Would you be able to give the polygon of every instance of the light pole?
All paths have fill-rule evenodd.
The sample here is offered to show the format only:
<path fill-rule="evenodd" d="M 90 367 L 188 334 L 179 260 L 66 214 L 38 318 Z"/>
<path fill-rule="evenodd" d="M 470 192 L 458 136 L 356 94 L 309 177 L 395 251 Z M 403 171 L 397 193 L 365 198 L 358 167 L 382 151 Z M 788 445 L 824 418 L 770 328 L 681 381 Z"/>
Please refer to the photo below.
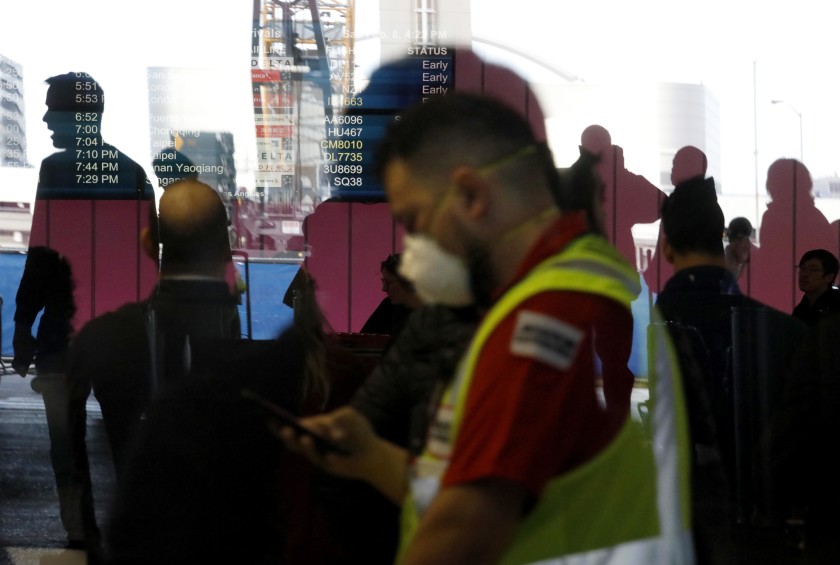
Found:
<path fill-rule="evenodd" d="M 800 160 L 804 165 L 803 144 L 802 113 L 797 110 L 794 106 L 787 102 L 783 100 L 772 100 L 771 103 L 775 105 L 776 104 L 783 104 L 790 108 L 797 115 L 799 120 L 800 138 Z"/>

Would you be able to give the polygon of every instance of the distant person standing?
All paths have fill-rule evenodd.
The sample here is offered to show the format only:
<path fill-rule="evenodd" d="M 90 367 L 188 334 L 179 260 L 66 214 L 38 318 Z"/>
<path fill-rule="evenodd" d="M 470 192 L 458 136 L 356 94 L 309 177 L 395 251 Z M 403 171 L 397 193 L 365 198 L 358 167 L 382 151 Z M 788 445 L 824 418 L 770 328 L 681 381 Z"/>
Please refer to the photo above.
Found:
<path fill-rule="evenodd" d="M 410 313 L 423 304 L 422 300 L 418 295 L 410 282 L 398 273 L 401 258 L 401 254 L 392 254 L 380 263 L 380 279 L 382 284 L 381 289 L 387 295 L 380 303 L 362 327 L 359 333 L 372 333 L 396 336 L 405 324 Z"/>
<path fill-rule="evenodd" d="M 804 253 L 798 264 L 798 287 L 804 294 L 803 298 L 793 311 L 793 316 L 812 326 L 816 325 L 823 315 L 840 312 L 840 290 L 834 288 L 833 283 L 840 269 L 837 257 L 825 249 L 813 249 Z"/>
<path fill-rule="evenodd" d="M 751 238 L 753 231 L 752 225 L 747 218 L 741 217 L 737 217 L 730 222 L 726 231 L 726 235 L 728 242 L 725 248 L 725 258 L 727 266 L 733 273 L 737 280 L 743 272 L 744 268 L 750 261 L 752 243 Z"/>

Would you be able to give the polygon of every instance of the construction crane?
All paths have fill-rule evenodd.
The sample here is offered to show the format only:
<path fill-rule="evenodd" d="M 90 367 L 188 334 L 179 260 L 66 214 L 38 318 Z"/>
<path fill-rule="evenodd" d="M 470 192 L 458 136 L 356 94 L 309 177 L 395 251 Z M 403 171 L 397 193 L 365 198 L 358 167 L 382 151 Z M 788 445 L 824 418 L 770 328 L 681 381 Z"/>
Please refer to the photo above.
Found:
<path fill-rule="evenodd" d="M 252 67 L 264 69 L 278 68 L 279 61 L 292 60 L 292 71 L 304 75 L 298 79 L 320 84 L 332 95 L 353 92 L 354 44 L 354 0 L 254 0 L 254 25 L 252 37 Z M 325 110 L 331 111 L 332 101 L 325 104 Z"/>
<path fill-rule="evenodd" d="M 293 236 L 308 209 L 320 201 L 318 165 L 321 161 L 320 141 L 324 138 L 324 117 L 331 117 L 340 97 L 354 91 L 354 0 L 254 0 L 251 51 L 251 74 L 257 142 L 258 169 L 256 173 L 257 193 L 261 199 L 261 218 L 258 228 L 262 242 L 267 235 L 275 241 L 271 245 L 282 245 Z"/>

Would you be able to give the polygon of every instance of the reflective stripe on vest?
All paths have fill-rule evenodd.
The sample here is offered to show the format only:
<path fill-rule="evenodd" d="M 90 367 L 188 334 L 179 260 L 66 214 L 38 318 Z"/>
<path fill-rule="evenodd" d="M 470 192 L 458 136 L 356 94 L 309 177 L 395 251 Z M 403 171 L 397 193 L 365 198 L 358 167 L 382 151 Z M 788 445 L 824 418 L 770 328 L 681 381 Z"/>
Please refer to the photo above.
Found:
<path fill-rule="evenodd" d="M 654 430 L 653 444 L 643 436 L 641 427 L 628 419 L 619 433 L 603 451 L 581 466 L 548 482 L 533 510 L 523 520 L 501 563 L 693 563 L 689 531 L 687 434 L 679 380 L 675 378 L 676 360 L 663 333 L 651 346 L 657 398 L 671 402 L 654 402 L 652 423 Z M 414 464 L 410 494 L 403 509 L 403 552 L 422 514 L 436 495 L 458 433 L 472 376 L 484 343 L 500 322 L 525 299 L 545 291 L 576 291 L 605 296 L 630 308 L 639 291 L 638 275 L 602 237 L 590 235 L 578 238 L 562 251 L 539 264 L 497 302 L 483 320 L 459 368 L 457 376 L 442 398 L 426 450 Z"/>

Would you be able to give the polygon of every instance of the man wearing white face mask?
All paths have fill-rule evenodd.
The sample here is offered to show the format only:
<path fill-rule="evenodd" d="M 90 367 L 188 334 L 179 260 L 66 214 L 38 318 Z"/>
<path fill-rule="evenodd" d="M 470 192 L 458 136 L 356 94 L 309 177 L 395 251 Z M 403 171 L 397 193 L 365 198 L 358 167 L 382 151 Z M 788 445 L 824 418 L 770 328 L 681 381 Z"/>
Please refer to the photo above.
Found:
<path fill-rule="evenodd" d="M 381 172 L 393 214 L 408 232 L 401 271 L 427 302 L 457 305 L 473 299 L 487 311 L 455 377 L 437 394 L 436 413 L 428 431 L 425 451 L 416 459 L 374 435 L 365 421 L 348 409 L 306 420 L 304 424 L 351 449 L 351 455 L 320 455 L 309 440 L 282 429 L 283 439 L 332 472 L 366 480 L 403 506 L 404 523 L 401 556 L 403 563 L 567 563 L 569 557 L 603 563 L 692 563 L 690 536 L 679 490 L 688 481 L 675 451 L 664 449 L 655 455 L 628 416 L 628 402 L 600 402 L 596 388 L 595 340 L 616 344 L 615 351 L 599 347 L 601 354 L 622 357 L 632 319 L 629 306 L 638 291 L 638 276 L 603 238 L 589 233 L 585 212 L 559 214 L 551 198 L 558 179 L 549 151 L 534 136 L 527 122 L 510 108 L 486 98 L 455 94 L 410 109 L 389 129 L 380 154 Z M 658 408 L 674 417 L 674 404 L 662 403 Z"/>

